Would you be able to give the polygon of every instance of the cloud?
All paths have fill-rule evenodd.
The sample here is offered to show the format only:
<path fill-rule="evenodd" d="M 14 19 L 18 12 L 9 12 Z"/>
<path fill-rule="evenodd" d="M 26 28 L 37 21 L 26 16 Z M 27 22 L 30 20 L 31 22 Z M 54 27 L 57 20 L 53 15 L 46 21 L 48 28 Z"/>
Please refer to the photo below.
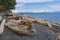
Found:
<path fill-rule="evenodd" d="M 22 2 L 26 3 L 37 2 L 46 2 L 55 1 L 53 0 L 16 0 L 16 2 Z"/>
<path fill-rule="evenodd" d="M 60 5 L 51 5 L 46 7 L 34 9 L 21 9 L 13 10 L 13 12 L 51 12 L 56 11 L 60 11 Z"/>
<path fill-rule="evenodd" d="M 25 9 L 21 10 L 13 10 L 11 11 L 16 13 L 17 12 L 26 12 L 28 10 L 23 10 Z"/>
<path fill-rule="evenodd" d="M 16 7 L 18 6 L 22 6 L 26 3 L 21 2 L 23 3 L 18 2 L 17 3 Z"/>
<path fill-rule="evenodd" d="M 17 1 L 16 9 L 15 10 L 13 10 L 13 12 L 51 12 L 51 11 L 60 11 L 60 2 L 51 2 L 55 0 L 16 0 Z M 31 3 L 34 3 L 34 4 L 31 4 Z M 28 4 L 29 2 L 30 4 Z M 34 2 L 37 2 L 37 3 Z M 39 3 L 42 2 L 42 3 Z M 50 3 L 49 3 L 50 2 Z M 27 3 L 27 4 L 26 3 Z M 37 4 L 38 3 L 38 4 Z"/>
<path fill-rule="evenodd" d="M 60 5 L 53 5 L 49 6 L 42 9 L 49 10 L 60 10 Z"/>

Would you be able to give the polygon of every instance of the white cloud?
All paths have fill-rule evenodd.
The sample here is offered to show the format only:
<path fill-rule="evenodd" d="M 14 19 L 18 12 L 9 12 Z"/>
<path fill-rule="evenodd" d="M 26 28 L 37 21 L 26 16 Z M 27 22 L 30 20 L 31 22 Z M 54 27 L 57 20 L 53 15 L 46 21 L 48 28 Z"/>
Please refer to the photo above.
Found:
<path fill-rule="evenodd" d="M 28 10 L 12 10 L 12 12 L 26 12 Z"/>
<path fill-rule="evenodd" d="M 16 12 L 14 13 L 19 12 L 31 12 L 38 13 L 47 12 L 51 12 L 58 11 L 60 10 L 45 10 L 47 9 L 43 10 L 42 9 L 40 10 L 26 10 L 22 9 L 24 10 L 14 10 L 11 12 Z"/>
<path fill-rule="evenodd" d="M 34 9 L 23 9 L 13 10 L 13 12 L 51 12 L 56 11 L 60 11 L 60 5 L 51 5 L 46 7 Z"/>
<path fill-rule="evenodd" d="M 17 4 L 16 7 L 19 6 L 23 6 L 25 4 Z"/>
<path fill-rule="evenodd" d="M 16 0 L 17 4 L 16 6 L 22 6 L 26 3 L 31 3 L 34 2 L 32 3 L 37 2 L 50 2 L 55 0 Z"/>
<path fill-rule="evenodd" d="M 53 5 L 49 6 L 42 9 L 49 10 L 60 10 L 60 5 Z"/>
<path fill-rule="evenodd" d="M 13 10 L 11 11 L 16 13 L 17 12 L 21 12 L 18 10 Z"/>
<path fill-rule="evenodd" d="M 46 2 L 55 1 L 53 0 L 15 0 L 18 2 L 30 3 L 31 2 Z"/>

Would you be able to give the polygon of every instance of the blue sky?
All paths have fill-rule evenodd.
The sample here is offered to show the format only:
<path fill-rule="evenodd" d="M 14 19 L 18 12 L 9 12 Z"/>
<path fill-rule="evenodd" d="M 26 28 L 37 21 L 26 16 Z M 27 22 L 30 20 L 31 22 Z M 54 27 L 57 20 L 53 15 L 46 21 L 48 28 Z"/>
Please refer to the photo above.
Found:
<path fill-rule="evenodd" d="M 15 7 L 16 7 L 16 9 L 12 11 L 15 12 L 49 12 L 60 11 L 60 0 L 16 0 L 17 4 Z"/>

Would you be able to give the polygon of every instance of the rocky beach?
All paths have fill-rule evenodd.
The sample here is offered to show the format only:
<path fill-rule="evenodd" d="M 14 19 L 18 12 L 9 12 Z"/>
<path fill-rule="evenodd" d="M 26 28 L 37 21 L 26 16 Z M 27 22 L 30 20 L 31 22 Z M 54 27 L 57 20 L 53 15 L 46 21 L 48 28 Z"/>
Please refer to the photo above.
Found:
<path fill-rule="evenodd" d="M 60 36 L 60 31 L 59 30 L 60 30 L 60 24 L 57 23 L 57 24 L 52 22 L 45 21 L 40 19 L 32 19 L 32 18 L 29 18 L 25 16 L 22 16 L 22 15 L 9 15 L 7 16 L 6 23 L 5 22 L 4 31 L 3 34 L 1 35 L 0 40 L 60 40 L 59 38 L 60 38 L 59 36 Z M 21 20 L 23 20 L 21 21 Z M 22 25 L 24 25 L 22 26 Z M 22 30 L 24 30 L 22 31 Z M 5 17 L 6 18 L 6 17 Z M 8 19 L 9 19 L 9 20 Z M 7 20 L 8 20 L 8 21 Z"/>
<path fill-rule="evenodd" d="M 0 0 L 0 40 L 60 40 L 60 0 Z"/>

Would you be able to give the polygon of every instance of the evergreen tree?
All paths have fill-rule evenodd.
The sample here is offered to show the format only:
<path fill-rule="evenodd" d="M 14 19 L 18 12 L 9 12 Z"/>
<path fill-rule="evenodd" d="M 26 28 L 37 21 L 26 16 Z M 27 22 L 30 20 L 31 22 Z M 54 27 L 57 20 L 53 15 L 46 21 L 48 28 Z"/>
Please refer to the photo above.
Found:
<path fill-rule="evenodd" d="M 13 9 L 15 9 L 16 1 L 17 0 L 0 0 L 0 12 L 1 10 L 4 11 L 9 11 Z"/>

